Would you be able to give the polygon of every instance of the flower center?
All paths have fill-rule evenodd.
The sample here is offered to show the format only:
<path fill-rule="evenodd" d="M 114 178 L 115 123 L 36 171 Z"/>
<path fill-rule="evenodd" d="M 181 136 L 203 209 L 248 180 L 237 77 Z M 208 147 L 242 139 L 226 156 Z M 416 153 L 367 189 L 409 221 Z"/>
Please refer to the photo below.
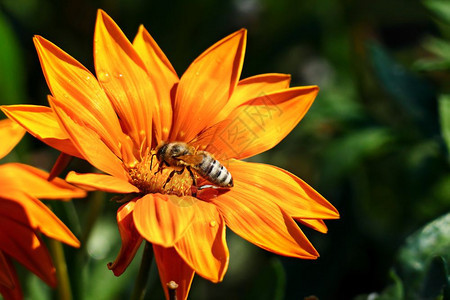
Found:
<path fill-rule="evenodd" d="M 192 196 L 192 188 L 194 180 L 189 172 L 186 168 L 166 166 L 165 164 L 160 164 L 156 156 L 156 152 L 152 150 L 143 157 L 141 161 L 129 169 L 129 173 L 131 178 L 131 183 L 140 189 L 141 192 L 145 194 L 152 193 L 157 193 L 181 196 Z"/>

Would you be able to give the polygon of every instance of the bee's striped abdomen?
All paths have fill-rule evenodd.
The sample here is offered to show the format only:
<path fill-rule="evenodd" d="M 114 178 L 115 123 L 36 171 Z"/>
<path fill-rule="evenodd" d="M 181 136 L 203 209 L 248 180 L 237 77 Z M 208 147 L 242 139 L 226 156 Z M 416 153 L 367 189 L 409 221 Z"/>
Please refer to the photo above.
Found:
<path fill-rule="evenodd" d="M 210 181 L 218 186 L 223 187 L 233 187 L 233 180 L 231 175 L 229 171 L 221 164 L 210 155 L 204 152 L 202 152 L 203 158 L 201 163 L 195 166 L 195 168 L 199 174 Z"/>

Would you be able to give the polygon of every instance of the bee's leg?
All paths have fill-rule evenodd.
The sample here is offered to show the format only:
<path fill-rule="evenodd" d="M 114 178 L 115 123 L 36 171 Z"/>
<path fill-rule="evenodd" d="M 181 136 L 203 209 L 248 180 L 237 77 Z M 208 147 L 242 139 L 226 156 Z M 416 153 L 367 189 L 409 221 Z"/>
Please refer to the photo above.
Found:
<path fill-rule="evenodd" d="M 163 186 L 164 189 L 167 184 L 172 178 L 176 172 L 176 170 L 173 170 L 169 175 L 167 179 L 166 180 L 166 181 Z"/>
<path fill-rule="evenodd" d="M 204 185 L 199 187 L 196 189 L 200 190 L 208 188 L 218 189 L 221 188 L 213 185 Z"/>
<path fill-rule="evenodd" d="M 192 178 L 193 182 L 193 186 L 197 186 L 196 179 L 194 174 L 191 168 L 190 167 L 189 165 L 187 168 L 188 172 L 189 170 L 190 175 Z"/>
<path fill-rule="evenodd" d="M 170 166 L 167 162 L 163 161 L 159 164 L 158 170 L 153 174 L 155 175 L 159 172 L 163 173 L 162 172 L 163 166 L 165 165 L 169 167 Z"/>
<path fill-rule="evenodd" d="M 183 169 L 176 171 L 178 170 L 172 170 L 172 172 L 171 172 L 166 180 L 166 181 L 163 186 L 164 189 L 166 185 L 169 181 L 170 181 L 175 174 L 179 174 L 179 175 L 183 173 L 184 169 L 183 167 Z"/>
<path fill-rule="evenodd" d="M 151 156 L 150 169 L 151 171 L 152 169 L 153 157 L 157 155 L 156 154 L 152 154 Z"/>
<path fill-rule="evenodd" d="M 192 194 L 193 197 L 197 197 L 197 193 L 198 189 L 197 188 L 197 184 L 195 176 L 191 168 L 190 167 L 189 165 L 187 168 L 193 181 L 191 188 Z"/>

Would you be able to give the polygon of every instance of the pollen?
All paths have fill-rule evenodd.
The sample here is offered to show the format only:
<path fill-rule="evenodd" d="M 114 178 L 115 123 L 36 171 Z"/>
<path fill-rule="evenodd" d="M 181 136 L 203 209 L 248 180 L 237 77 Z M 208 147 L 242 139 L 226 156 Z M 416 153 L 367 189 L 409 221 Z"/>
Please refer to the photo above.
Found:
<path fill-rule="evenodd" d="M 192 196 L 192 188 L 194 180 L 188 170 L 184 168 L 167 166 L 163 164 L 160 164 L 156 156 L 156 150 L 151 151 L 147 151 L 147 155 L 144 156 L 140 162 L 137 162 L 135 166 L 129 168 L 129 174 L 131 179 L 131 183 L 135 186 L 138 187 L 142 194 L 157 193 L 181 196 Z"/>

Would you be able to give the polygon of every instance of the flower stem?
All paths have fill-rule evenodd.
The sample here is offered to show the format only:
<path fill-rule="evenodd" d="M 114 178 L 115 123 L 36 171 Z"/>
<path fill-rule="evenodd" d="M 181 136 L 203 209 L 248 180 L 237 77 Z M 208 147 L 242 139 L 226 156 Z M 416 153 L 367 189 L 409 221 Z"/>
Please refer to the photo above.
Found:
<path fill-rule="evenodd" d="M 130 299 L 133 300 L 140 300 L 144 299 L 148 279 L 153 258 L 153 249 L 152 244 L 146 241 L 139 271 L 134 287 L 133 292 Z"/>
<path fill-rule="evenodd" d="M 58 282 L 57 291 L 58 291 L 59 299 L 63 299 L 72 300 L 72 294 L 70 282 L 68 274 L 67 265 L 65 259 L 63 248 L 61 242 L 51 239 L 49 239 L 49 247 L 53 257 L 56 270 L 56 274 Z"/>

